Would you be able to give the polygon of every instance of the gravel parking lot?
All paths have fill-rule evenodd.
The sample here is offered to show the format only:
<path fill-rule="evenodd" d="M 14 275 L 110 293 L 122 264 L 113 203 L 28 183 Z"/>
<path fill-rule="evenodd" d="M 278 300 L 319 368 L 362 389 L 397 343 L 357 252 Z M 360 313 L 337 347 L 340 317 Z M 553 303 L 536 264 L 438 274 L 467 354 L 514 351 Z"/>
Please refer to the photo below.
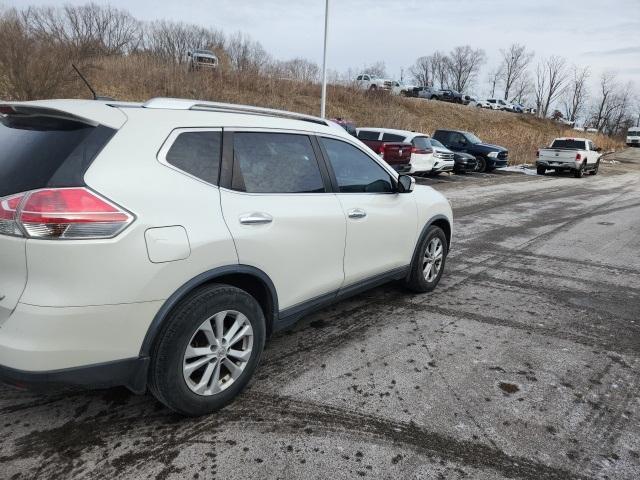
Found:
<path fill-rule="evenodd" d="M 454 245 L 440 286 L 430 295 L 410 295 L 397 285 L 383 286 L 306 318 L 291 331 L 276 336 L 269 343 L 256 379 L 238 400 L 219 414 L 197 419 L 183 419 L 168 412 L 150 396 L 135 396 L 122 389 L 41 395 L 0 387 L 0 478 L 156 478 L 165 479 L 306 478 L 413 478 L 640 479 L 640 148 L 617 155 L 617 163 L 603 165 L 598 176 L 576 179 L 567 174 L 541 177 L 512 173 L 480 174 L 419 179 L 446 193 L 455 208 Z"/>

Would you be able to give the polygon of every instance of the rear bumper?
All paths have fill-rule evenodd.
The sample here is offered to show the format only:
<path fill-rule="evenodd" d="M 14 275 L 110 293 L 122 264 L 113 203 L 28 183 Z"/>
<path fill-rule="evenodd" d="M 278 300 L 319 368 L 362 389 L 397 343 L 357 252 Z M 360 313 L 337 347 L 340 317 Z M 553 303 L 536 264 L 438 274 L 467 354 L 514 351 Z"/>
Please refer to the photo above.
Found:
<path fill-rule="evenodd" d="M 139 372 L 138 359 L 141 347 L 149 325 L 163 302 L 154 301 L 129 304 L 76 307 L 45 307 L 29 305 L 19 303 L 11 316 L 0 324 L 0 378 L 14 384 L 62 384 L 103 387 L 117 385 L 126 385 L 132 389 L 136 388 Z"/>
<path fill-rule="evenodd" d="M 573 161 L 566 162 L 560 161 L 536 160 L 536 166 L 544 167 L 550 169 L 570 169 L 574 170 L 578 168 L 580 164 Z"/>
<path fill-rule="evenodd" d="M 147 372 L 150 359 L 140 357 L 80 367 L 56 370 L 38 371 L 37 372 L 20 370 L 0 365 L 0 381 L 17 388 L 41 391 L 59 388 L 75 387 L 90 388 L 107 388 L 117 386 L 125 386 L 135 393 L 143 393 L 146 389 Z"/>

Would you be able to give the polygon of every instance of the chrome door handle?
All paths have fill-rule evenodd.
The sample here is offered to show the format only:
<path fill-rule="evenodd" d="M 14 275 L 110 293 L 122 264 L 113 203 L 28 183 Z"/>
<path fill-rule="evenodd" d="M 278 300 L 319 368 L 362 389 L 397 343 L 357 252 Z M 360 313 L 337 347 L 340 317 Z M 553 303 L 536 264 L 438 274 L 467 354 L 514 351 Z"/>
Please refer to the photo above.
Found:
<path fill-rule="evenodd" d="M 363 210 L 359 208 L 355 208 L 348 211 L 348 217 L 354 219 L 363 218 L 367 216 L 367 213 Z"/>
<path fill-rule="evenodd" d="M 252 225 L 267 224 L 273 222 L 273 217 L 267 213 L 259 212 L 255 212 L 241 216 L 240 216 L 239 220 L 241 224 L 246 225 Z"/>

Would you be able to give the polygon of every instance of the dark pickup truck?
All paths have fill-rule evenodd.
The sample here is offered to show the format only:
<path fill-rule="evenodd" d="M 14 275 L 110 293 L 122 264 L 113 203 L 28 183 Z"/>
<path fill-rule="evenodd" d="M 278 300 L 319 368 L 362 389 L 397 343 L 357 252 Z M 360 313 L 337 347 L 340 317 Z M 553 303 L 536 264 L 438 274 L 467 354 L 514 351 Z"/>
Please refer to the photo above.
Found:
<path fill-rule="evenodd" d="M 372 140 L 359 138 L 362 142 L 373 150 L 388 164 L 395 170 L 400 173 L 408 172 L 411 168 L 410 164 L 412 151 L 413 146 L 409 143 L 395 142 L 387 142 L 379 140 Z"/>
<path fill-rule="evenodd" d="M 477 171 L 482 172 L 490 172 L 497 168 L 507 167 L 508 163 L 508 150 L 501 146 L 493 145 L 482 142 L 477 136 L 472 133 L 464 131 L 439 129 L 434 132 L 433 137 L 439 141 L 452 151 L 466 153 L 473 155 L 478 161 Z"/>

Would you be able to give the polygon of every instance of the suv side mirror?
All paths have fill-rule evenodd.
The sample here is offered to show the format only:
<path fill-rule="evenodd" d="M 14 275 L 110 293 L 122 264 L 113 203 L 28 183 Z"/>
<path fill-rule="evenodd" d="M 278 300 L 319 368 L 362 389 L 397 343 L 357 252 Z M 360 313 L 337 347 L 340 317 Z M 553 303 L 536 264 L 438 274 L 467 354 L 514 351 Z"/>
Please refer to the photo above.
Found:
<path fill-rule="evenodd" d="M 409 193 L 413 191 L 415 186 L 415 179 L 408 175 L 399 175 L 397 182 L 397 193 Z"/>
<path fill-rule="evenodd" d="M 601 152 L 602 150 L 602 148 L 600 147 L 596 147 L 595 150 L 597 152 Z"/>
<path fill-rule="evenodd" d="M 192 55 L 191 51 L 190 53 L 189 51 L 187 55 L 189 56 L 187 57 L 189 57 L 193 56 Z"/>

